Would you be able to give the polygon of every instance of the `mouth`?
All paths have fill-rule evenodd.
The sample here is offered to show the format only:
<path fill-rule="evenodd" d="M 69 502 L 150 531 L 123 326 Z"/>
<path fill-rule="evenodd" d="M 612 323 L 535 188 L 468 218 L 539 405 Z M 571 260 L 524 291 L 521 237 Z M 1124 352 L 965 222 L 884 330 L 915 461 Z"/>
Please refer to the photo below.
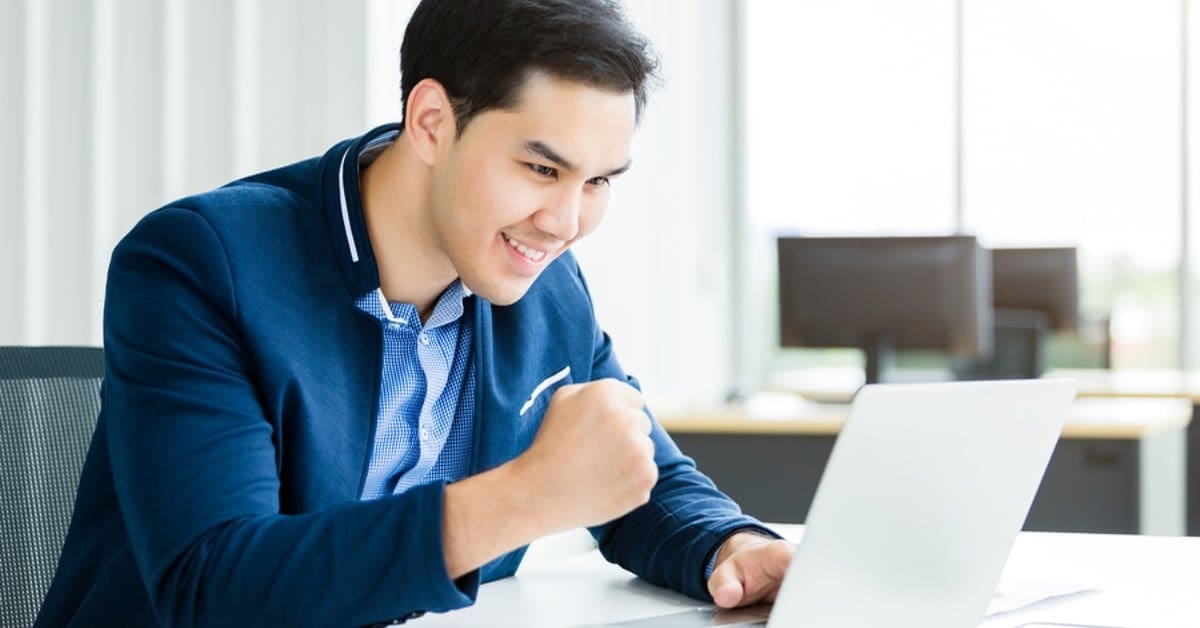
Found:
<path fill-rule="evenodd" d="M 511 236 L 502 233 L 501 235 L 510 250 L 532 264 L 538 264 L 543 261 L 548 257 L 548 251 L 534 247 Z"/>

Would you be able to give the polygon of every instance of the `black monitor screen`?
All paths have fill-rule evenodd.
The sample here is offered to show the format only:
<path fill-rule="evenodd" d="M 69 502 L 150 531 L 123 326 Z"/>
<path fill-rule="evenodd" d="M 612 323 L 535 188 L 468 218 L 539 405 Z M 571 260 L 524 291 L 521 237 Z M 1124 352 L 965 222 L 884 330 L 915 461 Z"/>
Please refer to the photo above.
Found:
<path fill-rule="evenodd" d="M 867 347 L 884 337 L 892 349 L 943 349 L 963 356 L 990 353 L 991 297 L 991 276 L 987 253 L 972 236 L 948 236 L 940 237 L 782 237 L 778 239 L 781 344 L 786 347 Z"/>
<path fill-rule="evenodd" d="M 1076 327 L 1078 316 L 1078 278 L 1076 249 L 1072 247 L 1053 248 L 1000 248 L 992 250 L 993 286 L 993 303 L 996 308 L 1031 310 L 1046 313 L 1050 318 L 1051 326 L 1056 329 L 1072 329 Z"/>

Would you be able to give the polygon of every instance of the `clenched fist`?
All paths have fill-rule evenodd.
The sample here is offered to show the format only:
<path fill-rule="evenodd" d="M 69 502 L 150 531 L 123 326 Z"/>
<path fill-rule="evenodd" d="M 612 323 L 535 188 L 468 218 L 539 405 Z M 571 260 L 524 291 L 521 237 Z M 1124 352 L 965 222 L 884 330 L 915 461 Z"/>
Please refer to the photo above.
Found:
<path fill-rule="evenodd" d="M 651 422 L 645 411 L 641 393 L 626 383 L 612 378 L 582 384 L 562 386 L 552 397 L 541 426 L 530 448 L 512 463 L 524 479 L 524 486 L 541 505 L 548 528 L 557 529 L 597 525 L 619 517 L 647 502 L 657 479 L 653 442 L 650 438 Z"/>

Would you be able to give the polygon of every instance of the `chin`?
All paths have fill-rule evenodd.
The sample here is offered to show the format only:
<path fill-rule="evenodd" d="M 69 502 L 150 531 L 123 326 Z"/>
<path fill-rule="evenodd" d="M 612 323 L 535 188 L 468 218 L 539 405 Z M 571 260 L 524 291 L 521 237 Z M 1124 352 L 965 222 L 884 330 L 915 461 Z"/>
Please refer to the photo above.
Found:
<path fill-rule="evenodd" d="M 498 306 L 507 306 L 512 305 L 519 301 L 528 291 L 532 287 L 532 282 L 523 282 L 519 285 L 512 284 L 506 285 L 496 285 L 494 284 L 482 286 L 480 290 L 476 290 L 472 287 L 472 291 L 489 303 Z"/>

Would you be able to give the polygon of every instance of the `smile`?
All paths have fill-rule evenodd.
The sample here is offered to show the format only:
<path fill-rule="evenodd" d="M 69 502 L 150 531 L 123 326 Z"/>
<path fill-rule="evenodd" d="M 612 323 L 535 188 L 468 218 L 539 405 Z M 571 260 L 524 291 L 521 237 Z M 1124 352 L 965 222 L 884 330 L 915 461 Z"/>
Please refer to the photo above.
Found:
<path fill-rule="evenodd" d="M 502 234 L 509 246 L 531 261 L 536 262 L 540 261 L 546 256 L 546 252 L 529 247 L 510 236 Z"/>

